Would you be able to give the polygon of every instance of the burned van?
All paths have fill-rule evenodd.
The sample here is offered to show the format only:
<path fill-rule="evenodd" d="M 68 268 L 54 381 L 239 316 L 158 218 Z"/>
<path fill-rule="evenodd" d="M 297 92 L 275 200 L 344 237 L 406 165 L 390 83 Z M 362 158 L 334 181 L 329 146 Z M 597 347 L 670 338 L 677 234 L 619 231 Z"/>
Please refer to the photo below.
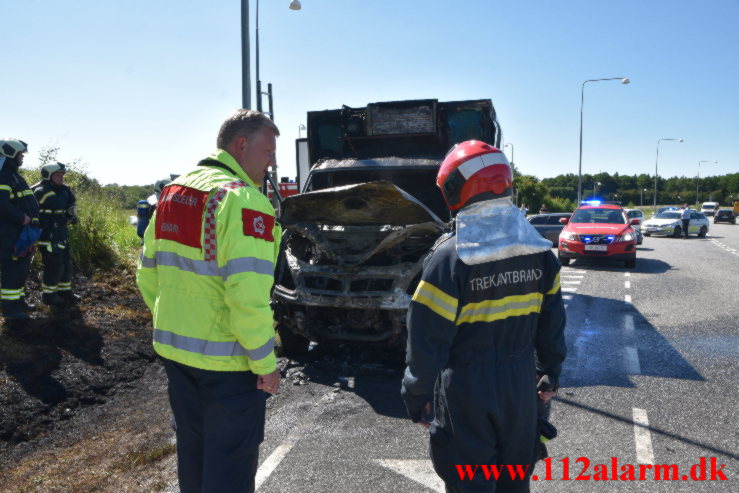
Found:
<path fill-rule="evenodd" d="M 301 193 L 285 199 L 281 207 L 280 219 L 284 233 L 273 298 L 277 327 L 285 353 L 296 354 L 306 350 L 309 341 L 333 341 L 388 344 L 402 346 L 405 340 L 405 317 L 412 295 L 419 281 L 424 259 L 438 238 L 449 230 L 451 217 L 434 182 L 439 166 L 449 148 L 459 142 L 475 138 L 499 146 L 500 134 L 491 100 L 440 103 L 434 100 L 371 104 L 365 107 L 308 113 L 308 154 L 313 162 Z"/>

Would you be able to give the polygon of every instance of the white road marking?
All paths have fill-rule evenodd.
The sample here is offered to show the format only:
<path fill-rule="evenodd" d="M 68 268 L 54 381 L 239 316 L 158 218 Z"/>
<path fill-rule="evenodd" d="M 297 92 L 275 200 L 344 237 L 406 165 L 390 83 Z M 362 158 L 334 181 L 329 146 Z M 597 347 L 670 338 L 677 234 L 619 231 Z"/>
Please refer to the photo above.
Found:
<path fill-rule="evenodd" d="M 636 408 L 632 408 L 633 416 L 634 428 L 637 462 L 641 464 L 654 464 L 654 455 L 648 418 L 646 410 Z"/>
<path fill-rule="evenodd" d="M 630 277 L 631 275 L 631 273 L 629 272 L 627 272 L 625 273 L 624 274 L 625 277 Z"/>
<path fill-rule="evenodd" d="M 443 481 L 438 477 L 433 468 L 431 460 L 406 460 L 384 459 L 375 459 L 375 462 L 384 467 L 404 476 L 425 487 L 439 493 L 444 493 L 445 489 Z"/>
<path fill-rule="evenodd" d="M 566 281 L 562 280 L 561 282 L 560 280 L 560 284 L 572 284 L 577 285 L 581 284 L 582 281 Z"/>
<path fill-rule="evenodd" d="M 568 275 L 566 274 L 562 275 L 561 273 L 560 277 L 562 278 L 575 279 L 582 279 L 585 277 L 582 275 Z"/>
<path fill-rule="evenodd" d="M 566 268 L 562 268 L 561 271 L 562 273 L 573 274 L 585 274 L 586 271 L 584 270 L 578 270 Z"/>
<path fill-rule="evenodd" d="M 562 291 L 565 292 L 576 292 L 577 290 L 577 288 L 573 287 L 562 287 Z"/>
<path fill-rule="evenodd" d="M 255 490 L 258 490 L 260 486 L 264 483 L 284 458 L 302 437 L 307 429 L 312 426 L 315 419 L 325 408 L 326 403 L 334 399 L 335 394 L 332 388 L 326 393 L 325 393 L 303 417 L 298 423 L 290 432 L 284 441 L 265 459 L 257 471 L 255 479 Z"/>
<path fill-rule="evenodd" d="M 624 298 L 625 303 L 631 304 L 632 302 L 632 300 L 631 295 L 626 294 Z"/>
<path fill-rule="evenodd" d="M 633 315 L 629 314 L 626 314 L 624 320 L 624 331 L 626 335 L 630 335 L 633 334 L 634 330 L 634 322 Z"/>
<path fill-rule="evenodd" d="M 739 256 L 739 250 L 732 248 L 709 236 L 710 241 L 714 244 L 727 251 L 728 252 L 737 256 Z"/>
<path fill-rule="evenodd" d="M 565 300 L 571 300 L 573 296 L 574 295 L 568 294 L 563 294 L 562 297 Z"/>
<path fill-rule="evenodd" d="M 625 289 L 629 289 L 631 288 L 631 284 L 630 281 L 625 281 Z"/>
<path fill-rule="evenodd" d="M 641 374 L 640 364 L 637 349 L 634 347 L 624 347 L 624 361 L 626 370 L 628 374 L 635 375 Z"/>

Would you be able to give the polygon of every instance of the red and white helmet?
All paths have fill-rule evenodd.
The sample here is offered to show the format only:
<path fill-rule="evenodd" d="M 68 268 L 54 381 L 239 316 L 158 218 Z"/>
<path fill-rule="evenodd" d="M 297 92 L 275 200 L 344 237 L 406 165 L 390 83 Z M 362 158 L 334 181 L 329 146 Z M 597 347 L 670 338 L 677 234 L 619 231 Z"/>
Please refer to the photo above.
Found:
<path fill-rule="evenodd" d="M 512 195 L 513 179 L 510 165 L 505 155 L 497 148 L 481 141 L 471 140 L 456 145 L 448 153 L 441 165 L 436 180 L 437 185 L 441 190 L 442 194 L 449 209 L 455 211 L 473 202 L 511 196 Z"/>

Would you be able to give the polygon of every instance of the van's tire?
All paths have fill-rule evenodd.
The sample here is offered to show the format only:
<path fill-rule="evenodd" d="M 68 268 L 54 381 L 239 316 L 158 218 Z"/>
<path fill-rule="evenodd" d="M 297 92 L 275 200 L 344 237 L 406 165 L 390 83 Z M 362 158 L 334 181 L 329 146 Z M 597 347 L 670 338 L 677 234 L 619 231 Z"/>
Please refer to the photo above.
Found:
<path fill-rule="evenodd" d="M 699 237 L 705 237 L 707 234 L 707 228 L 704 226 L 702 226 L 698 234 Z"/>
<path fill-rule="evenodd" d="M 291 329 L 280 324 L 277 328 L 282 350 L 282 355 L 292 358 L 300 357 L 306 354 L 308 350 L 310 342 L 308 339 L 297 334 L 293 333 Z"/>
<path fill-rule="evenodd" d="M 569 265 L 571 260 L 570 258 L 565 258 L 560 256 L 558 257 L 561 264 L 561 265 L 566 266 L 568 266 Z"/>

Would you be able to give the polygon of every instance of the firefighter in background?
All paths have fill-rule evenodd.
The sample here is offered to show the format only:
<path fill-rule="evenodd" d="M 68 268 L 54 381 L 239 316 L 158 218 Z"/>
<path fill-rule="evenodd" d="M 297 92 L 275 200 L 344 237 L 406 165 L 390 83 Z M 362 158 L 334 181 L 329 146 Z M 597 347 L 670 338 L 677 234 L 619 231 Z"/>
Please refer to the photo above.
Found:
<path fill-rule="evenodd" d="M 76 199 L 70 187 L 64 184 L 65 165 L 61 163 L 51 163 L 42 166 L 40 172 L 42 180 L 32 188 L 39 204 L 42 233 L 38 245 L 41 252 L 43 265 L 42 290 L 42 301 L 49 306 L 67 306 L 78 303 L 79 297 L 72 292 L 71 282 L 72 270 L 68 224 L 77 224 Z"/>
<path fill-rule="evenodd" d="M 437 181 L 448 208 L 456 214 L 454 231 L 440 239 L 425 262 L 422 277 L 409 307 L 407 361 L 401 392 L 410 417 L 430 430 L 430 451 L 435 470 L 444 481 L 448 492 L 476 491 L 529 492 L 529 478 L 537 458 L 540 431 L 537 416 L 537 399 L 545 403 L 554 395 L 566 351 L 564 336 L 565 316 L 559 280 L 560 264 L 551 251 L 551 242 L 542 238 L 528 223 L 511 201 L 512 177 L 510 166 L 504 154 L 494 147 L 479 141 L 467 141 L 454 147 L 440 166 Z M 526 472 L 517 479 L 503 474 L 497 482 L 478 473 L 472 480 L 460 480 L 456 464 L 521 465 Z M 537 388 L 537 381 L 547 386 Z"/>
<path fill-rule="evenodd" d="M 33 249 L 33 244 L 18 247 L 24 228 L 38 223 L 38 204 L 31 190 L 19 171 L 28 148 L 25 142 L 15 139 L 0 140 L 0 295 L 4 319 L 9 322 L 24 321 L 29 318 L 26 311 L 33 308 L 24 301 L 24 286 L 29 272 Z"/>
<path fill-rule="evenodd" d="M 169 179 L 163 179 L 156 182 L 154 186 L 154 194 L 150 195 L 147 199 L 138 201 L 137 206 L 137 235 L 143 239 L 144 233 L 156 208 L 158 199 L 164 187 L 180 176 L 176 174 L 171 174 Z"/>

